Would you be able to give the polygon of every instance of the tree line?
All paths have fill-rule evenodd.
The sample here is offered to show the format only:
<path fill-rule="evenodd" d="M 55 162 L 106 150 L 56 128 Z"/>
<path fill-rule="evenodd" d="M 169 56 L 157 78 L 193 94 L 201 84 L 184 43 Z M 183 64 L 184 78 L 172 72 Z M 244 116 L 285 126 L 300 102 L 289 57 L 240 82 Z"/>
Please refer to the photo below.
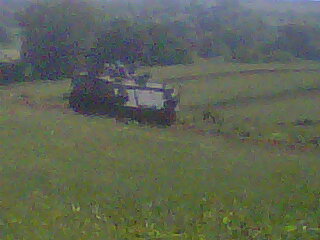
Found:
<path fill-rule="evenodd" d="M 33 66 L 33 71 L 39 78 L 54 79 L 70 75 L 80 66 L 89 65 L 98 67 L 104 62 L 112 63 L 119 60 L 126 64 L 137 63 L 144 65 L 168 65 L 192 63 L 194 54 L 205 58 L 222 57 L 227 61 L 254 63 L 279 61 L 284 62 L 292 61 L 296 58 L 316 60 L 320 60 L 320 27 L 310 23 L 288 24 L 276 27 L 268 25 L 260 18 L 258 14 L 241 6 L 237 0 L 222 0 L 211 6 L 201 1 L 190 0 L 189 4 L 183 5 L 182 1 L 170 1 L 166 4 L 160 4 L 165 0 L 154 0 L 147 5 L 141 0 L 141 5 L 132 6 L 122 3 L 121 7 L 117 8 L 117 14 L 108 11 L 108 3 L 105 8 L 96 8 L 94 4 L 86 1 L 66 0 L 47 1 L 43 0 L 32 4 L 17 14 L 16 18 L 22 30 L 21 60 Z M 115 9 L 117 5 L 113 2 L 109 7 Z"/>

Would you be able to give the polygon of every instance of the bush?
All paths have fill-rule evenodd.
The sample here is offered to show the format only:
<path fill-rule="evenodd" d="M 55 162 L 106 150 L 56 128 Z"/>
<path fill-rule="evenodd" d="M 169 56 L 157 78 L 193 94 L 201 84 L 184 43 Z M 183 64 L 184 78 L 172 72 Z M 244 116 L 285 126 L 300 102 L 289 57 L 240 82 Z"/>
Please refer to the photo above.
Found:
<path fill-rule="evenodd" d="M 222 113 L 215 108 L 215 107 L 208 104 L 203 110 L 202 113 L 202 119 L 204 120 L 208 120 L 213 122 L 211 123 L 217 124 L 221 126 L 224 122 L 224 117 Z"/>
<path fill-rule="evenodd" d="M 115 62 L 118 60 L 126 64 L 131 64 L 134 62 L 140 62 L 144 65 L 163 65 L 186 64 L 193 62 L 188 46 L 185 40 L 178 36 L 169 24 L 151 23 L 143 24 L 139 22 L 132 22 L 128 20 L 123 20 L 119 19 L 111 22 L 106 30 L 103 31 L 97 42 L 97 50 L 102 60 L 110 63 Z"/>
<path fill-rule="evenodd" d="M 267 62 L 273 62 L 288 63 L 293 61 L 294 60 L 294 56 L 290 53 L 285 51 L 279 50 L 277 50 L 270 53 L 270 54 L 265 57 L 264 61 Z"/>
<path fill-rule="evenodd" d="M 16 17 L 22 29 L 22 39 L 23 43 L 21 49 L 21 53 L 24 61 L 30 63 L 34 68 L 34 72 L 38 73 L 41 79 L 48 79 L 53 80 L 65 77 L 70 77 L 73 73 L 75 67 L 78 63 L 78 58 L 82 51 L 86 51 L 93 43 L 92 38 L 97 26 L 93 11 L 90 6 L 83 1 L 64 0 L 52 1 L 52 2 L 42 0 L 36 3 L 32 3 L 29 7 L 18 13 Z"/>
<path fill-rule="evenodd" d="M 178 36 L 176 36 L 174 31 L 169 25 L 161 24 L 154 24 L 145 28 L 146 34 L 146 39 L 143 39 L 144 44 L 145 48 L 143 54 L 143 62 L 147 65 L 167 65 L 184 64 L 188 64 L 193 62 L 192 58 L 191 53 L 186 42 Z"/>
<path fill-rule="evenodd" d="M 225 60 L 228 61 L 232 59 L 232 54 L 231 50 L 225 43 L 220 41 L 216 41 L 206 38 L 207 39 L 203 39 L 199 44 L 197 51 L 198 56 L 202 57 L 203 58 L 212 58 L 221 56 L 224 57 Z"/>
<path fill-rule="evenodd" d="M 152 58 L 150 65 L 170 65 L 183 64 L 187 64 L 192 63 L 192 59 L 191 56 L 187 50 L 183 49 L 179 49 L 171 48 L 171 46 L 166 47 L 162 52 L 158 51 L 153 53 Z"/>
<path fill-rule="evenodd" d="M 199 44 L 197 52 L 200 57 L 205 58 L 211 58 L 215 57 L 220 56 L 218 43 L 209 38 L 204 38 Z"/>
<path fill-rule="evenodd" d="M 258 49 L 254 48 L 244 47 L 240 47 L 235 51 L 234 55 L 234 59 L 239 62 L 248 63 L 257 63 L 261 61 L 263 57 L 261 53 Z"/>
<path fill-rule="evenodd" d="M 30 71 L 28 71 L 30 66 L 29 67 L 26 63 L 19 61 L 13 61 L 15 62 L 4 63 L 0 63 L 0 69 L 1 73 L 0 80 L 0 85 L 3 84 L 8 84 L 16 82 L 22 82 L 30 80 L 32 76 Z"/>

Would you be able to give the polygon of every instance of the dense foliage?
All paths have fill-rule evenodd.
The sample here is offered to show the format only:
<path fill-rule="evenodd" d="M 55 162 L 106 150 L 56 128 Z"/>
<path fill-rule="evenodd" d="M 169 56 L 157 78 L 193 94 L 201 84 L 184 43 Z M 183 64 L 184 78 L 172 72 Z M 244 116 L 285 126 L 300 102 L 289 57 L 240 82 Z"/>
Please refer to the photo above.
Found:
<path fill-rule="evenodd" d="M 192 129 L 178 128 L 160 129 L 147 126 L 125 125 L 103 117 L 83 117 L 70 113 L 62 97 L 71 82 L 23 84 L 0 90 L 0 132 L 1 145 L 0 192 L 0 239 L 86 239 L 105 240 L 114 239 L 209 240 L 213 239 L 244 240 L 294 240 L 299 239 L 318 240 L 320 236 L 319 222 L 320 210 L 319 206 L 320 170 L 319 151 L 315 149 L 309 152 L 292 151 L 280 146 L 271 146 L 267 140 L 297 137 L 306 139 L 319 133 L 319 125 L 294 127 L 290 122 L 302 116 L 311 119 L 320 119 L 320 94 L 297 94 L 289 90 L 319 86 L 319 73 L 296 72 L 243 75 L 238 71 L 261 68 L 278 69 L 282 68 L 305 69 L 309 64 L 274 64 L 260 65 L 215 63 L 208 61 L 208 65 L 173 66 L 159 72 L 163 78 L 196 75 L 197 80 L 183 83 L 184 119 L 206 129 L 201 117 L 201 106 L 206 107 L 209 99 L 213 102 L 229 100 L 229 106 L 216 109 L 227 121 L 221 126 L 241 135 L 243 131 L 249 131 L 251 135 L 242 142 L 234 138 L 205 135 Z M 248 97 L 274 95 L 288 89 L 290 94 L 280 98 L 273 98 L 248 104 L 239 104 L 239 97 L 244 96 Z M 239 73 L 209 81 L 211 72 L 234 71 Z M 255 137 L 266 141 L 253 142 Z M 319 69 L 319 64 L 313 64 L 314 69 Z M 278 125 L 278 121 L 284 121 L 284 125 Z M 216 128 L 211 123 L 209 129 Z"/>
<path fill-rule="evenodd" d="M 152 23 L 131 22 L 126 20 L 116 20 L 111 22 L 107 30 L 103 32 L 101 37 L 97 40 L 97 46 L 100 55 L 105 61 L 112 62 L 119 60 L 125 63 L 132 63 L 138 61 L 144 65 L 169 65 L 192 62 L 187 43 L 180 38 L 174 27 L 166 24 Z"/>
<path fill-rule="evenodd" d="M 95 24 L 94 14 L 91 7 L 83 2 L 77 2 L 70 0 L 60 0 L 52 3 L 45 2 L 33 4 L 23 11 L 17 17 L 23 30 L 23 43 L 21 51 L 23 60 L 34 65 L 35 72 L 39 73 L 41 78 L 47 78 L 52 79 L 72 73 L 75 66 L 78 62 L 78 58 L 81 54 L 83 49 L 87 49 L 91 46 L 91 42 L 94 36 Z"/>
<path fill-rule="evenodd" d="M 233 61 L 250 63 L 267 62 L 290 62 L 296 58 L 320 60 L 320 27 L 312 22 L 299 23 L 295 22 L 276 27 L 270 25 L 254 11 L 243 7 L 237 0 L 219 1 L 211 5 L 204 1 L 165 1 L 155 0 L 147 3 L 143 0 L 138 1 L 134 6 L 126 1 L 108 2 L 101 5 L 90 5 L 86 2 L 67 0 L 35 3 L 19 15 L 18 19 L 23 29 L 23 40 L 22 55 L 25 61 L 31 63 L 42 78 L 55 78 L 73 73 L 75 66 L 79 65 L 81 57 L 89 53 L 95 64 L 102 61 L 111 62 L 119 60 L 125 63 L 139 62 L 144 65 L 167 65 L 191 63 L 193 53 L 205 58 L 221 56 L 227 61 Z"/>

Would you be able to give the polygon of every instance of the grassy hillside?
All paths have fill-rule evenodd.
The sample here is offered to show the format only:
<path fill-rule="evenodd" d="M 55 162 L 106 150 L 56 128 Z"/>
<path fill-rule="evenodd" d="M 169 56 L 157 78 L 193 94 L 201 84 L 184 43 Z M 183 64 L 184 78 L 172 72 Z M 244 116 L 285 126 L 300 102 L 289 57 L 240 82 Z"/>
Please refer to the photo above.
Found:
<path fill-rule="evenodd" d="M 54 83 L 44 82 L 8 86 L 0 88 L 0 163 L 0 239 L 203 239 L 320 239 L 319 218 L 320 176 L 319 150 L 303 152 L 242 142 L 237 139 L 198 134 L 194 131 L 182 130 L 177 126 L 163 129 L 132 124 L 124 125 L 106 117 L 86 117 L 71 112 L 62 96 L 69 90 L 69 80 Z M 198 81 L 183 81 L 183 94 L 181 114 L 198 116 L 199 107 L 192 111 L 192 107 L 242 96 L 263 96 L 287 89 L 292 90 L 302 87 L 316 87 L 319 83 L 319 73 L 278 73 L 247 75 L 239 75 L 210 79 L 198 64 L 186 67 L 169 67 L 171 72 L 155 69 L 164 78 L 183 75 L 183 68 L 200 75 Z M 305 114 L 315 119 L 319 119 L 318 95 L 310 94 L 302 95 L 291 91 L 294 95 L 241 104 L 230 104 L 222 110 L 227 124 L 237 126 L 237 120 L 260 118 L 255 127 L 271 133 L 268 129 L 276 120 L 289 121 Z M 249 67 L 247 65 L 217 66 L 213 63 L 208 69 L 224 69 L 232 71 Z M 201 127 L 200 120 L 195 121 Z"/>
<path fill-rule="evenodd" d="M 229 63 L 223 62 L 218 58 L 216 59 L 207 60 L 203 59 L 196 59 L 194 64 L 185 65 L 163 66 L 149 68 L 147 67 L 139 69 L 140 72 L 149 72 L 152 74 L 154 81 L 160 81 L 164 80 L 167 82 L 176 82 L 177 78 L 179 81 L 190 80 L 196 80 L 200 78 L 210 78 L 209 74 L 222 74 L 231 72 L 236 73 L 240 71 L 257 70 L 282 70 L 287 69 L 291 70 L 310 69 L 320 70 L 320 65 L 318 62 L 308 61 L 299 61 L 288 64 L 276 63 L 255 64 L 235 63 Z"/>
<path fill-rule="evenodd" d="M 207 76 L 199 75 L 199 78 L 187 79 L 181 78 L 180 84 L 182 83 L 181 109 L 180 116 L 185 122 L 203 129 L 209 130 L 213 129 L 236 135 L 240 132 L 250 134 L 250 138 L 267 140 L 273 138 L 274 135 L 278 135 L 279 140 L 284 140 L 290 142 L 297 142 L 301 137 L 306 141 L 310 141 L 320 136 L 320 122 L 319 107 L 315 103 L 319 100 L 320 86 L 320 72 L 303 72 L 287 71 L 289 68 L 294 69 L 294 65 L 287 65 L 287 70 L 281 73 L 281 68 L 274 68 L 280 71 L 258 73 L 254 72 L 249 74 L 245 72 L 241 73 L 230 72 L 233 74 L 223 76 L 208 74 Z M 211 111 L 216 118 L 224 119 L 223 125 L 219 126 L 209 123 L 204 122 L 202 112 L 205 111 Z M 308 119 L 314 122 L 308 126 L 295 126 L 294 122 Z M 247 65 L 238 65 L 239 70 L 245 67 Z M 259 68 L 263 70 L 263 64 Z"/>
<path fill-rule="evenodd" d="M 318 1 L 290 1 L 282 0 L 284 1 L 272 0 L 256 0 L 254 1 L 250 0 L 247 0 L 243 1 L 244 6 L 245 6 L 254 10 L 266 10 L 272 12 L 284 13 L 290 11 L 303 14 L 308 13 L 320 13 L 320 2 Z"/>

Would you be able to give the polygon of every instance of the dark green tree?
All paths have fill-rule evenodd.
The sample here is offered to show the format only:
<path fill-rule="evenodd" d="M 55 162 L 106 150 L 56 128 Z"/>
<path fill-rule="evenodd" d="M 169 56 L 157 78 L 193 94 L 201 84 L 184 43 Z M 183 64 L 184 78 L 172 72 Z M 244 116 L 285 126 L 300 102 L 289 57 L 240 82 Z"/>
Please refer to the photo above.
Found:
<path fill-rule="evenodd" d="M 41 78 L 55 79 L 64 76 L 72 74 L 74 68 L 78 63 L 77 59 L 80 54 L 91 46 L 94 40 L 96 22 L 94 17 L 94 10 L 86 3 L 82 1 L 66 0 L 59 0 L 55 1 L 43 1 L 32 4 L 16 16 L 22 28 L 22 43 L 21 53 L 22 59 L 26 62 L 31 63 L 37 73 L 39 73 Z"/>
<path fill-rule="evenodd" d="M 320 40 L 320 28 L 316 26 L 306 25 L 289 24 L 284 26 L 279 27 L 279 36 L 275 44 L 277 49 L 289 52 L 294 56 L 298 58 L 313 59 L 320 59 L 320 49 L 318 41 Z"/>
<path fill-rule="evenodd" d="M 141 61 L 144 45 L 143 41 L 143 37 L 145 34 L 144 30 L 141 30 L 141 26 L 139 26 L 127 20 L 121 19 L 117 19 L 110 22 L 107 28 L 101 33 L 96 46 L 98 53 L 105 62 L 113 63 L 119 60 L 124 63 L 128 64 L 137 61 Z"/>
<path fill-rule="evenodd" d="M 192 63 L 192 59 L 190 54 L 189 47 L 187 41 L 183 38 L 177 35 L 176 35 L 174 27 L 173 27 L 168 24 L 152 24 L 148 29 L 148 33 L 147 37 L 146 48 L 144 55 L 144 62 L 150 65 L 163 65 L 184 64 Z"/>
<path fill-rule="evenodd" d="M 112 63 L 118 60 L 122 61 L 123 63 L 130 64 L 134 62 L 139 62 L 148 65 L 169 65 L 174 64 L 187 63 L 191 61 L 190 52 L 188 51 L 187 44 L 183 39 L 178 37 L 177 34 L 181 34 L 183 36 L 185 29 L 184 27 L 177 23 L 172 25 L 170 28 L 168 24 L 160 24 L 140 22 L 131 22 L 127 20 L 118 20 L 112 21 L 106 31 L 100 36 L 95 50 L 103 61 Z M 176 28 L 178 31 L 174 32 Z"/>

